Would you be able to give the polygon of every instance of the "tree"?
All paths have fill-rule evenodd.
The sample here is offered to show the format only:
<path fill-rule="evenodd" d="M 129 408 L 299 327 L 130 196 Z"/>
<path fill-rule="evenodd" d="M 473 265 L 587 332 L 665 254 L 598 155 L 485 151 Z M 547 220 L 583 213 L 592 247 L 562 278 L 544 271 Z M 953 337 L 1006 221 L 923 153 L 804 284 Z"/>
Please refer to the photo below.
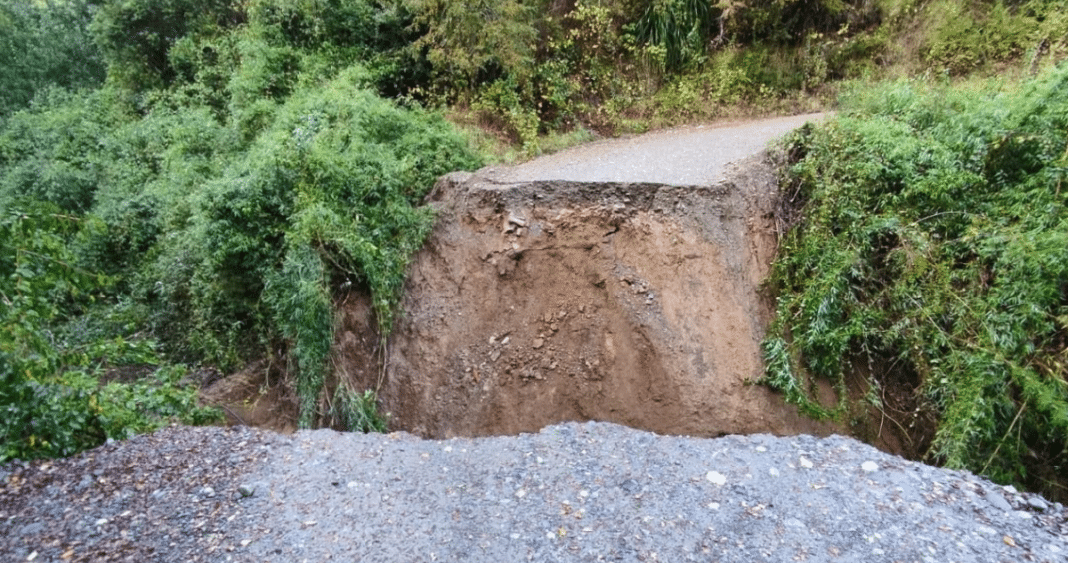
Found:
<path fill-rule="evenodd" d="M 140 89 L 171 84 L 178 75 L 170 60 L 170 50 L 178 40 L 192 34 L 209 34 L 241 23 L 245 17 L 240 4 L 229 0 L 106 0 L 93 18 L 91 30 L 108 63 L 108 73 L 127 85 Z"/>
<path fill-rule="evenodd" d="M 88 28 L 96 9 L 90 0 L 71 0 L 67 2 L 19 0 L 0 0 L 0 118 L 27 106 L 37 93 L 51 86 L 72 89 L 94 87 L 103 82 L 105 71 L 103 57 L 91 39 Z"/>

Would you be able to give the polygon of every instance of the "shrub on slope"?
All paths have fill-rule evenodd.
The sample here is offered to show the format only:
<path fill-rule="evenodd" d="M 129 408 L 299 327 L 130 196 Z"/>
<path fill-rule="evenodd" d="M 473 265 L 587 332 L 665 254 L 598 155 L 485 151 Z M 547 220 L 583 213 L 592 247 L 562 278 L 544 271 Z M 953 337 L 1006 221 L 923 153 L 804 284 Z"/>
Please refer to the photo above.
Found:
<path fill-rule="evenodd" d="M 815 416 L 843 416 L 849 409 L 845 379 L 859 373 L 869 377 L 869 399 L 931 460 L 984 474 L 1003 482 L 1015 482 L 1050 491 L 1062 487 L 1068 459 L 1068 142 L 1068 67 L 1061 67 L 1015 91 L 971 90 L 902 82 L 846 95 L 839 118 L 794 136 L 790 147 L 797 159 L 784 190 L 793 201 L 794 225 L 785 236 L 770 280 L 777 297 L 777 317 L 764 344 L 768 368 L 764 381 L 784 391 L 788 399 Z M 810 390 L 814 377 L 830 380 L 840 392 L 838 405 L 821 405 Z M 908 413 L 884 399 L 903 387 L 911 397 Z M 923 416 L 937 421 L 932 441 L 922 436 Z"/>

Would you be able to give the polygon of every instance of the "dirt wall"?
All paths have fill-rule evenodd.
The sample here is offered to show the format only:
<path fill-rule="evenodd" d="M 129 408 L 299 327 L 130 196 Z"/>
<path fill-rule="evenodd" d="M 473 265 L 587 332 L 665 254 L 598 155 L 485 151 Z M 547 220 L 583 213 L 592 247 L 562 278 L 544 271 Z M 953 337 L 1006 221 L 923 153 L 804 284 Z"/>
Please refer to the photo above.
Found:
<path fill-rule="evenodd" d="M 746 384 L 761 374 L 760 342 L 770 311 L 759 290 L 776 248 L 773 217 L 776 183 L 773 168 L 762 154 L 731 167 L 725 179 L 708 188 L 641 183 L 500 182 L 492 171 L 452 174 L 440 180 L 430 197 L 438 209 L 438 222 L 425 248 L 414 258 L 398 323 L 385 351 L 389 359 L 384 373 L 379 367 L 367 298 L 352 297 L 343 304 L 335 348 L 337 372 L 360 388 L 379 386 L 383 409 L 391 413 L 391 428 L 430 437 L 471 436 L 528 432 L 566 419 L 610 421 L 661 433 L 705 436 L 755 432 L 828 434 L 833 428 L 804 419 L 766 388 Z"/>

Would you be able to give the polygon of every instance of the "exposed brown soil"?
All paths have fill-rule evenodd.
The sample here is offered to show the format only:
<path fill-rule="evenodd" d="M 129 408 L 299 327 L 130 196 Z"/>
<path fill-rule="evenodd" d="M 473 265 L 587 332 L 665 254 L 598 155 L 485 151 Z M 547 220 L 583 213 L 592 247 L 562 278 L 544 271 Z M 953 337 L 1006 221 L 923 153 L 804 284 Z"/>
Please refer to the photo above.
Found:
<path fill-rule="evenodd" d="M 667 434 L 712 435 L 762 432 L 827 434 L 833 428 L 804 419 L 766 388 L 746 384 L 761 375 L 760 342 L 770 310 L 758 292 L 775 250 L 773 211 L 776 184 L 773 168 L 760 157 L 745 161 L 724 180 L 711 187 L 685 187 L 650 184 L 550 182 L 498 183 L 486 175 L 454 174 L 442 179 L 431 196 L 440 209 L 438 226 L 412 266 L 401 317 L 388 346 L 388 367 L 379 392 L 384 409 L 391 413 L 391 427 L 430 437 L 493 435 L 535 431 L 548 424 L 570 420 L 610 421 Z M 367 301 L 352 297 L 343 306 L 337 340 L 337 364 L 358 388 L 378 386 L 380 376 Z"/>
<path fill-rule="evenodd" d="M 383 410 L 390 412 L 390 427 L 428 437 L 473 436 L 530 432 L 560 421 L 610 421 L 660 433 L 711 436 L 736 433 L 827 434 L 842 429 L 802 417 L 778 395 L 752 382 L 762 374 L 760 344 L 771 308 L 759 291 L 775 252 L 776 168 L 759 148 L 770 138 L 804 122 L 801 116 L 728 127 L 693 128 L 592 145 L 516 167 L 452 174 L 441 179 L 428 199 L 438 210 L 438 222 L 426 245 L 413 259 L 399 319 L 384 348 L 376 332 L 368 295 L 355 290 L 341 298 L 334 350 L 334 377 L 356 389 L 377 388 Z M 289 430 L 295 417 L 295 400 L 281 387 L 268 386 L 270 369 L 260 365 L 214 384 L 206 393 L 210 401 L 228 405 L 233 421 Z M 638 178 L 642 181 L 620 182 L 616 177 Z M 738 161 L 738 154 L 760 154 Z"/>
<path fill-rule="evenodd" d="M 288 386 L 283 384 L 283 372 L 278 366 L 266 361 L 258 361 L 231 375 L 211 382 L 202 389 L 201 397 L 204 402 L 221 407 L 229 424 L 258 427 L 285 433 L 291 433 L 297 429 L 298 404 L 293 392 Z"/>

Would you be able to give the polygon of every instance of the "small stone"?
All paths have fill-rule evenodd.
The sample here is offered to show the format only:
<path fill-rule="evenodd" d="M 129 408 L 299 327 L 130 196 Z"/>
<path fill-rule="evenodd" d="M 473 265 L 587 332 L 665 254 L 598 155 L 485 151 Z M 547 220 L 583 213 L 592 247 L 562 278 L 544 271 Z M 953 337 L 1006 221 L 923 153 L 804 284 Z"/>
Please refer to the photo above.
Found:
<path fill-rule="evenodd" d="M 878 471 L 879 467 L 878 464 L 872 461 L 866 461 L 861 465 L 862 471 L 869 473 L 873 472 Z"/>
<path fill-rule="evenodd" d="M 718 486 L 723 486 L 726 482 L 726 478 L 724 475 L 714 471 L 709 471 L 706 475 L 706 479 L 714 484 Z"/>
<path fill-rule="evenodd" d="M 533 348 L 536 349 L 540 349 L 544 344 L 544 339 L 540 338 L 536 338 L 533 342 Z"/>
<path fill-rule="evenodd" d="M 1016 547 L 1016 544 L 1014 540 L 1015 539 L 1010 536 L 1006 535 L 1002 538 L 1005 544 L 1012 547 Z"/>
<path fill-rule="evenodd" d="M 799 462 L 802 467 L 807 468 L 811 468 L 813 467 L 813 463 L 808 459 L 804 457 L 800 457 Z"/>
<path fill-rule="evenodd" d="M 769 468 L 769 475 L 773 477 L 777 477 L 780 474 L 777 468 L 771 467 L 773 468 Z"/>
<path fill-rule="evenodd" d="M 240 542 L 241 547 L 246 547 L 253 541 L 250 539 L 245 539 Z"/>
<path fill-rule="evenodd" d="M 1048 504 L 1042 499 L 1037 497 L 1033 497 L 1028 500 L 1028 505 L 1034 509 L 1038 511 L 1045 512 L 1048 508 Z"/>
<path fill-rule="evenodd" d="M 255 494 L 256 488 L 254 485 L 248 484 L 243 484 L 238 487 L 238 492 L 242 498 L 247 498 L 252 496 Z"/>
<path fill-rule="evenodd" d="M 992 491 L 987 497 L 987 499 L 993 507 L 1001 511 L 1006 512 L 1011 511 L 1012 509 L 1011 505 L 1006 501 L 1002 495 L 995 491 Z"/>
<path fill-rule="evenodd" d="M 40 522 L 35 522 L 22 527 L 18 535 L 25 536 L 33 536 L 41 533 L 45 531 L 45 525 Z"/>

